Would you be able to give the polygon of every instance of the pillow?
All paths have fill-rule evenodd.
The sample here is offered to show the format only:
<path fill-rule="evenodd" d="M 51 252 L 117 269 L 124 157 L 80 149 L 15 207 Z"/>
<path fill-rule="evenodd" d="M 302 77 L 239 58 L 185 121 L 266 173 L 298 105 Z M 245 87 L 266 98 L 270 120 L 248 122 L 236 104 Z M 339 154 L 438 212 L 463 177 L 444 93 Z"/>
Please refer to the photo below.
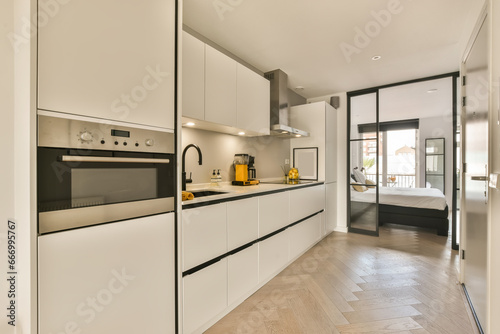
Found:
<path fill-rule="evenodd" d="M 366 182 L 366 177 L 362 172 L 357 169 L 356 168 L 353 172 L 355 177 L 355 180 L 360 183 L 363 184 L 367 183 Z"/>
<path fill-rule="evenodd" d="M 375 182 L 371 180 L 367 179 L 366 180 L 367 188 L 375 188 Z"/>
<path fill-rule="evenodd" d="M 368 190 L 366 186 L 363 186 L 358 183 L 352 185 L 353 189 L 359 192 L 363 192 Z"/>

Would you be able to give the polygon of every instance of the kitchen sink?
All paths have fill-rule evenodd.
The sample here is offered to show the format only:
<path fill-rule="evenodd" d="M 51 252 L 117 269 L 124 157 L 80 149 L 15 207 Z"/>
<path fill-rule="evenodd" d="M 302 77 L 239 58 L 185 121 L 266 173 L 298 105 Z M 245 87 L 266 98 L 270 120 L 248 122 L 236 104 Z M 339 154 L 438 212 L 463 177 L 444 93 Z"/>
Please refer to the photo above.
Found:
<path fill-rule="evenodd" d="M 203 190 L 199 190 L 197 191 L 191 191 L 191 192 L 195 197 L 202 197 L 207 196 L 218 195 L 228 193 L 226 192 L 221 191 Z"/>

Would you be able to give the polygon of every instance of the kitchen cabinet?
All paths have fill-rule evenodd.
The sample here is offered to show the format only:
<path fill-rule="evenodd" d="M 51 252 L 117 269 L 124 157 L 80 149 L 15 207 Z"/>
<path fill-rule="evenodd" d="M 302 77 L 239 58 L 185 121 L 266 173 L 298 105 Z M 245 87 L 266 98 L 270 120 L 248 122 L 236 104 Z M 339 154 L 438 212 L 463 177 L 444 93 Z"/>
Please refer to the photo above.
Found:
<path fill-rule="evenodd" d="M 289 258 L 289 231 L 288 229 L 260 242 L 259 243 L 259 282 L 264 282 L 281 271 L 288 262 Z"/>
<path fill-rule="evenodd" d="M 270 131 L 270 82 L 265 78 L 257 74 L 253 71 L 238 63 L 237 70 L 237 127 L 259 133 L 269 135 Z"/>
<path fill-rule="evenodd" d="M 318 241 L 325 233 L 323 213 L 325 202 L 325 186 L 321 184 L 311 186 L 295 188 L 291 186 L 288 190 L 241 199 L 227 199 L 226 202 L 183 210 L 182 241 L 184 262 L 183 273 L 197 265 L 211 260 L 218 261 L 205 267 L 198 267 L 196 272 L 189 271 L 183 279 L 184 321 L 184 333 L 202 333 L 235 307 L 245 298 L 256 291 L 259 286 L 271 279 L 293 260 Z M 244 244 L 248 247 L 235 251 Z M 276 234 L 268 235 L 279 230 Z"/>
<path fill-rule="evenodd" d="M 229 251 L 253 241 L 258 238 L 258 223 L 259 201 L 257 197 L 230 202 L 227 203 L 227 237 L 228 249 Z"/>
<path fill-rule="evenodd" d="M 219 204 L 184 210 L 182 216 L 182 236 L 183 258 L 183 271 L 187 270 L 227 252 L 226 223 L 226 203 Z"/>
<path fill-rule="evenodd" d="M 202 120 L 205 118 L 205 43 L 204 43 L 193 36 L 183 31 L 182 52 L 182 102 L 183 116 Z"/>
<path fill-rule="evenodd" d="M 174 129 L 175 43 L 175 35 L 176 13 L 174 0 L 130 1 L 110 0 L 104 1 L 88 0 L 72 2 L 63 6 L 38 33 L 38 109 L 53 111 L 165 128 Z M 46 16 L 45 7 L 40 7 L 41 16 Z"/>
<path fill-rule="evenodd" d="M 337 182 L 325 184 L 326 191 L 325 193 L 326 197 L 325 202 L 325 219 L 326 231 L 333 231 L 336 226 L 337 214 L 336 204 L 337 202 Z"/>
<path fill-rule="evenodd" d="M 228 257 L 228 305 L 231 305 L 245 296 L 246 297 L 259 282 L 258 278 L 259 270 L 258 262 L 259 258 L 258 253 L 258 245 L 254 243 L 254 245 Z"/>
<path fill-rule="evenodd" d="M 322 226 L 321 227 L 322 221 L 322 215 L 316 215 L 296 225 L 291 227 L 289 231 L 289 245 L 290 259 L 292 260 L 296 258 L 314 244 L 321 238 Z"/>
<path fill-rule="evenodd" d="M 193 274 L 183 277 L 183 295 L 184 299 L 183 306 L 183 333 L 191 333 L 197 330 L 201 326 L 216 316 L 227 307 L 227 259 L 223 259 Z M 159 333 L 157 330 L 150 333 Z M 135 333 L 142 333 L 142 331 L 138 331 Z M 132 333 L 128 330 L 127 333 Z"/>
<path fill-rule="evenodd" d="M 235 61 L 219 51 L 208 45 L 205 45 L 205 120 L 210 122 L 235 127 L 237 126 L 236 101 L 237 63 Z"/>
<path fill-rule="evenodd" d="M 290 107 L 290 126 L 302 129 L 310 133 L 310 137 L 302 138 L 293 138 L 290 140 L 291 144 L 291 156 L 295 148 L 303 148 L 318 147 L 318 180 L 325 180 L 325 191 L 329 190 L 325 197 L 326 224 L 330 232 L 336 227 L 336 214 L 337 208 L 336 201 L 336 197 L 331 190 L 333 186 L 331 185 L 337 183 L 337 111 L 326 102 L 322 101 L 313 103 Z"/>
<path fill-rule="evenodd" d="M 282 192 L 274 194 L 259 197 L 259 237 L 262 237 L 283 227 L 290 223 L 290 192 Z M 295 191 L 303 191 L 299 189 Z"/>
<path fill-rule="evenodd" d="M 325 209 L 325 185 L 319 185 L 317 186 L 304 188 L 299 191 L 294 191 L 290 192 L 290 221 L 293 222 L 297 221 L 303 218 L 318 212 Z"/>
<path fill-rule="evenodd" d="M 291 138 L 291 155 L 293 156 L 293 148 L 318 147 L 318 179 L 329 183 L 337 181 L 337 172 L 336 159 L 337 151 L 336 110 L 330 105 L 323 101 L 313 103 L 290 107 L 290 126 L 302 129 L 310 133 L 310 137 L 296 138 Z"/>
<path fill-rule="evenodd" d="M 39 334 L 60 333 L 79 332 L 98 334 L 121 333 L 175 333 L 175 309 L 174 214 L 170 213 L 43 235 L 38 238 L 38 275 Z"/>
<path fill-rule="evenodd" d="M 270 84 L 267 79 L 209 45 L 204 43 L 186 32 L 183 32 L 183 72 L 182 76 L 183 88 L 183 123 L 190 121 L 196 123 L 196 128 L 237 135 L 241 130 L 249 136 L 270 135 Z"/>

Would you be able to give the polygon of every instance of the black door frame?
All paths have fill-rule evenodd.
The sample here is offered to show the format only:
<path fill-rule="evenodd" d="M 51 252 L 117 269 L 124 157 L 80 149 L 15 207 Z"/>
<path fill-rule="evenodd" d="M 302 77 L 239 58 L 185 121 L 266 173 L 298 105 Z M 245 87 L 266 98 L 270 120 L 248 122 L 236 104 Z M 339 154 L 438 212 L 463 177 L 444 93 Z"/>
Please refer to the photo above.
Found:
<path fill-rule="evenodd" d="M 347 162 L 348 166 L 347 171 L 347 184 L 350 185 L 350 152 L 351 140 L 350 136 L 351 116 L 351 105 L 350 101 L 351 97 L 356 96 L 363 95 L 376 92 L 377 96 L 377 104 L 376 108 L 377 124 L 379 123 L 379 91 L 382 89 L 403 85 L 427 81 L 451 77 L 452 79 L 452 91 L 453 139 L 453 183 L 452 187 L 453 191 L 452 198 L 452 249 L 457 250 L 460 246 L 456 243 L 457 227 L 456 220 L 457 192 L 454 190 L 457 189 L 457 182 L 456 173 L 457 167 L 456 163 L 457 153 L 457 142 L 456 138 L 457 124 L 457 100 L 458 96 L 457 87 L 457 80 L 460 76 L 460 72 L 456 71 L 439 75 L 426 77 L 390 84 L 378 86 L 370 88 L 347 92 Z M 350 228 L 350 213 L 351 207 L 350 202 L 350 186 L 346 186 L 347 198 L 347 222 L 348 232 L 352 232 L 364 234 L 375 235 L 369 231 L 354 229 Z M 379 134 L 377 125 L 377 176 L 378 174 Z M 379 194 L 377 185 L 377 193 L 376 197 L 377 209 L 377 222 L 378 220 L 378 210 Z M 378 236 L 378 222 L 376 235 Z"/>

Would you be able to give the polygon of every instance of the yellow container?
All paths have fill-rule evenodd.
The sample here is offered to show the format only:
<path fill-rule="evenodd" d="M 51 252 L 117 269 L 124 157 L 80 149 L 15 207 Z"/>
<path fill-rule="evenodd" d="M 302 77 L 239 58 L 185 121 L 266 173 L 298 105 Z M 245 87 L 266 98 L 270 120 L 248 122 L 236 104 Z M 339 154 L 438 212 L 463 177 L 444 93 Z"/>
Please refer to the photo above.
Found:
<path fill-rule="evenodd" d="M 241 165 L 237 164 L 236 166 L 235 164 L 235 181 L 247 181 L 248 179 L 248 165 Z"/>
<path fill-rule="evenodd" d="M 297 168 L 291 168 L 288 174 L 289 180 L 298 180 L 299 178 L 299 173 Z"/>

